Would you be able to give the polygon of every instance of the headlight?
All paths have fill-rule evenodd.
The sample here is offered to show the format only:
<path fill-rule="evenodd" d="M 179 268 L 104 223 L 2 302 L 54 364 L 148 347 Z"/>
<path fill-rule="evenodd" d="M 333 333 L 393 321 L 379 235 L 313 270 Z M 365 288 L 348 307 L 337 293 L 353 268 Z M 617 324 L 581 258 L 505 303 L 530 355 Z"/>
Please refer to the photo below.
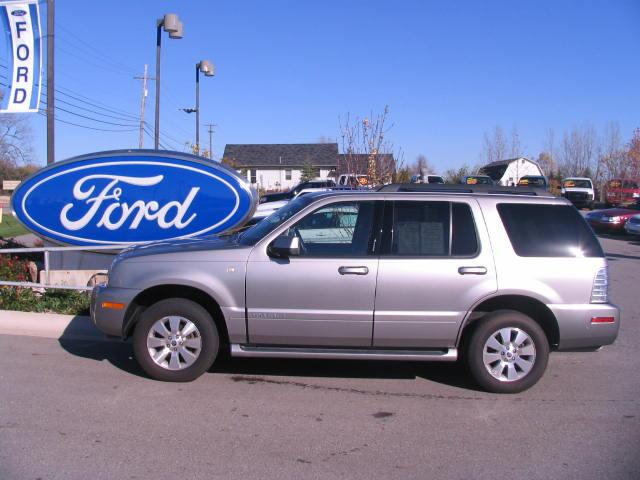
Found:
<path fill-rule="evenodd" d="M 267 199 L 264 197 L 263 197 L 259 199 L 259 203 L 261 204 L 266 202 Z"/>
<path fill-rule="evenodd" d="M 621 217 L 617 216 L 615 217 L 610 217 L 609 220 L 610 222 L 615 223 L 620 223 L 621 219 Z"/>

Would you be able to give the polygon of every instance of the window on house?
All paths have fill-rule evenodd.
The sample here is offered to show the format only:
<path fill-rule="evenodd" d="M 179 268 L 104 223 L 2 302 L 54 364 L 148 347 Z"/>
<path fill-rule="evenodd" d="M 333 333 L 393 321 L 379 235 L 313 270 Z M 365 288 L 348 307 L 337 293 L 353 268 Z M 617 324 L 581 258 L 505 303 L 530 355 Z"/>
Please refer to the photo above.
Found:
<path fill-rule="evenodd" d="M 253 184 L 257 183 L 257 170 L 255 169 L 251 169 L 250 172 L 250 180 L 251 184 Z"/>
<path fill-rule="evenodd" d="M 292 170 L 290 169 L 286 169 L 285 172 L 285 179 L 287 180 L 291 180 L 292 178 Z"/>

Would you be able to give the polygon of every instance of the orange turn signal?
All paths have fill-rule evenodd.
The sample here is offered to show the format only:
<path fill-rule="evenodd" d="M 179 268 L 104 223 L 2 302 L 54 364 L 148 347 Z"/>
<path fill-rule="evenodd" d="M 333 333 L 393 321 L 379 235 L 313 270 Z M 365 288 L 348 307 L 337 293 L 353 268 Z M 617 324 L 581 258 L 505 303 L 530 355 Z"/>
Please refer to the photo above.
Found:
<path fill-rule="evenodd" d="M 114 302 L 103 302 L 101 305 L 103 309 L 111 309 L 120 310 L 124 309 L 125 305 L 126 304 Z"/>
<path fill-rule="evenodd" d="M 592 317 L 591 321 L 592 325 L 594 323 L 598 324 L 607 323 L 615 323 L 615 318 L 613 317 Z"/>

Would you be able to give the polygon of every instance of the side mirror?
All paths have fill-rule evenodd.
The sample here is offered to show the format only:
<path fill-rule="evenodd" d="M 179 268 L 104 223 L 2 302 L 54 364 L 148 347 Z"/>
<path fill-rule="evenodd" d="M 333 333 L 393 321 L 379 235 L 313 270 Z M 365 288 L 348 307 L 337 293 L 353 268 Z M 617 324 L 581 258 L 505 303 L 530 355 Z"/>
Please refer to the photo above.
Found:
<path fill-rule="evenodd" d="M 287 258 L 291 256 L 300 256 L 300 239 L 297 237 L 292 237 L 283 235 L 276 238 L 269 246 L 267 252 L 270 256 L 280 258 Z"/>

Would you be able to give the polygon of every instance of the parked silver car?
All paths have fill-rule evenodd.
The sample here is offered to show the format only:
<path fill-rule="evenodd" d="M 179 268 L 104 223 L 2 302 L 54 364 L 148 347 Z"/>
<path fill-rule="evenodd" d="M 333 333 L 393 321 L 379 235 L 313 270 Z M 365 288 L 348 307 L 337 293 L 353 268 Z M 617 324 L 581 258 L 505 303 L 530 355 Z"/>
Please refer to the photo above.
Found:
<path fill-rule="evenodd" d="M 410 184 L 390 185 L 371 193 L 327 192 L 300 197 L 240 234 L 151 244 L 131 248 L 118 255 L 110 268 L 108 283 L 93 289 L 91 315 L 97 326 L 107 334 L 132 338 L 135 355 L 142 368 L 153 378 L 169 381 L 191 381 L 210 368 L 223 345 L 230 345 L 231 356 L 422 361 L 454 361 L 463 355 L 477 384 L 489 391 L 510 393 L 522 391 L 536 383 L 544 373 L 550 350 L 594 349 L 614 342 L 619 328 L 619 309 L 609 302 L 607 263 L 600 244 L 577 210 L 567 201 L 533 189 Z"/>

